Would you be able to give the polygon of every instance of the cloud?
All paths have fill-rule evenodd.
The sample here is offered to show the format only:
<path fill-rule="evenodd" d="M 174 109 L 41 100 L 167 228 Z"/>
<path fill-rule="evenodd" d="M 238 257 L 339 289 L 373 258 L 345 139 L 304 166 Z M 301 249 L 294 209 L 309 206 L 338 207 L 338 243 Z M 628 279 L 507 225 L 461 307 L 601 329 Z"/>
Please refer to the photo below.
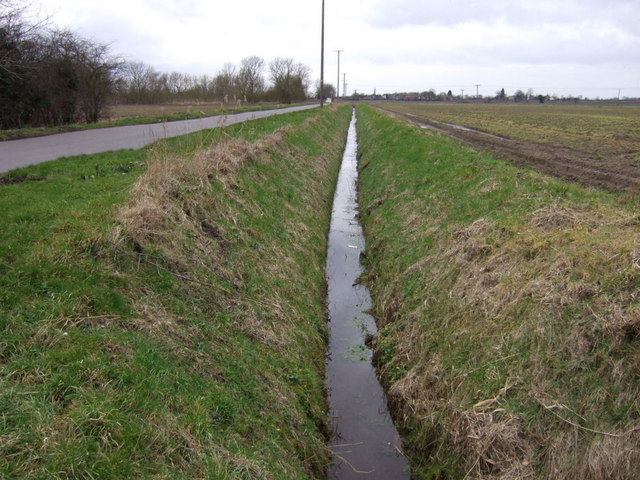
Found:
<path fill-rule="evenodd" d="M 512 84 L 525 88 L 540 85 L 584 85 L 608 87 L 619 85 L 635 87 L 639 96 L 640 54 L 640 0 L 519 0 L 342 0 L 326 3 L 325 79 L 335 82 L 337 74 L 336 49 L 344 50 L 341 57 L 341 73 L 347 72 L 350 88 L 398 87 L 406 90 L 427 89 L 437 85 Z M 111 0 L 104 2 L 81 0 L 36 0 L 55 13 L 53 21 L 98 41 L 112 43 L 112 50 L 132 60 L 143 61 L 162 71 L 178 71 L 195 74 L 215 74 L 227 62 L 238 64 L 244 56 L 258 55 L 269 61 L 276 57 L 291 57 L 311 67 L 314 79 L 319 78 L 320 2 L 310 12 L 308 2 L 293 0 L 235 0 L 228 2 L 205 0 Z"/>
<path fill-rule="evenodd" d="M 626 30 L 631 34 L 640 35 L 637 26 L 640 22 L 640 11 L 637 0 L 565 0 L 559 3 L 555 0 L 430 0 L 379 0 L 374 6 L 367 16 L 367 20 L 374 28 L 398 28 L 408 25 L 439 25 L 454 26 L 472 22 L 478 22 L 488 24 L 505 23 L 516 26 L 568 25 L 588 20 L 597 19 Z"/>

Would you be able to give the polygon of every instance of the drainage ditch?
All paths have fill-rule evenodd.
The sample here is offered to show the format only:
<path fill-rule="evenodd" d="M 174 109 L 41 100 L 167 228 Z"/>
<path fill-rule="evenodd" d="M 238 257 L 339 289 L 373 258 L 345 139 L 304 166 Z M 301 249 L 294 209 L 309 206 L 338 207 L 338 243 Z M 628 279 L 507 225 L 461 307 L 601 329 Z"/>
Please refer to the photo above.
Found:
<path fill-rule="evenodd" d="M 386 396 L 376 376 L 371 360 L 371 351 L 365 344 L 365 337 L 376 332 L 374 317 L 366 313 L 371 308 L 371 298 L 367 287 L 358 283 L 358 278 L 362 272 L 359 255 L 364 251 L 365 241 L 362 228 L 358 220 L 357 185 L 357 156 L 356 117 L 354 112 L 350 126 L 334 199 L 328 244 L 327 267 L 328 295 L 327 301 L 330 324 L 329 353 L 327 363 L 327 384 L 331 423 L 333 434 L 329 447 L 333 455 L 333 460 L 329 470 L 328 480 L 375 479 L 385 480 L 410 479 L 407 462 L 401 452 L 401 440 L 388 412 Z"/>

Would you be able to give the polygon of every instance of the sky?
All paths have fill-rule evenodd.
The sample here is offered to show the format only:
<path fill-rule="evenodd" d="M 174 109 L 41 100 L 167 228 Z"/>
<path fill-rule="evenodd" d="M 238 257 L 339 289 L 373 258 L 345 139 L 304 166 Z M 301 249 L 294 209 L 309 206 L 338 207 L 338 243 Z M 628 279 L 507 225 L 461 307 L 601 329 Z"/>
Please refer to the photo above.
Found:
<path fill-rule="evenodd" d="M 347 93 L 383 93 L 434 90 L 458 94 L 492 96 L 503 87 L 507 94 L 531 89 L 537 94 L 598 98 L 640 97 L 640 0 L 325 0 L 325 82 L 336 84 L 338 79 L 336 50 L 340 50 L 340 89 L 342 93 L 346 74 Z M 95 41 L 110 44 L 113 52 L 129 60 L 144 62 L 163 72 L 177 71 L 194 74 L 215 74 L 226 63 L 239 64 L 242 58 L 257 54 L 268 62 L 277 57 L 291 58 L 310 66 L 314 82 L 320 78 L 321 0 L 32 0 L 40 15 L 48 15 L 54 25 L 68 28 Z"/>

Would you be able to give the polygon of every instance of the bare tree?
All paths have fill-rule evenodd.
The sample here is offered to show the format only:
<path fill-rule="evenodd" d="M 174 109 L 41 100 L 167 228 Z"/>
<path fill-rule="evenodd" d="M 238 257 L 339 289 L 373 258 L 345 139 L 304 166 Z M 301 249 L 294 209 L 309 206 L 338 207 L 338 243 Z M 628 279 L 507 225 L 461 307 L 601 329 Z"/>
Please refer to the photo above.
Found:
<path fill-rule="evenodd" d="M 226 102 L 233 100 L 237 97 L 238 90 L 237 89 L 237 69 L 232 63 L 225 63 L 222 69 L 215 76 L 213 80 L 213 92 L 216 99 Z"/>
<path fill-rule="evenodd" d="M 142 62 L 128 62 L 123 65 L 122 71 L 124 78 L 127 100 L 132 103 L 155 103 L 160 100 L 162 89 L 165 82 L 160 78 L 161 74 L 156 71 L 153 67 Z"/>
<path fill-rule="evenodd" d="M 259 96 L 263 93 L 265 86 L 265 81 L 263 76 L 263 72 L 265 64 L 263 58 L 256 56 L 252 56 L 242 59 L 240 69 L 237 78 L 238 91 L 242 98 L 249 102 L 256 102 Z"/>
<path fill-rule="evenodd" d="M 119 60 L 111 55 L 107 45 L 94 43 L 85 40 L 81 41 L 77 68 L 79 73 L 79 95 L 80 107 L 85 121 L 89 123 L 96 123 L 106 107 L 108 98 L 112 93 L 116 74 L 122 64 Z"/>
<path fill-rule="evenodd" d="M 274 91 L 276 98 L 282 103 L 289 104 L 293 102 L 306 100 L 307 95 L 307 91 L 309 84 L 310 68 L 301 63 L 296 63 L 292 58 L 276 58 L 269 64 L 270 73 Z"/>

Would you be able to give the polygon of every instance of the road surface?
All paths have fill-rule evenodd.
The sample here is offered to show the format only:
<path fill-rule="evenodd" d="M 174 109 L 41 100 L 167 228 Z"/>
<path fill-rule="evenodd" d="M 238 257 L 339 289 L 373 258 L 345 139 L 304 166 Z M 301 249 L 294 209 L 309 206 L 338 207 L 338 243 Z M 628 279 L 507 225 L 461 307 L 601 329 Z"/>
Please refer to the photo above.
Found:
<path fill-rule="evenodd" d="M 198 119 L 152 124 L 105 128 L 65 133 L 47 136 L 0 142 L 0 173 L 19 167 L 57 159 L 61 157 L 123 149 L 139 149 L 159 139 L 177 136 L 208 128 L 214 128 L 223 124 L 228 125 L 263 117 L 316 107 L 316 105 L 306 105 L 273 110 L 259 111 L 209 117 Z"/>

